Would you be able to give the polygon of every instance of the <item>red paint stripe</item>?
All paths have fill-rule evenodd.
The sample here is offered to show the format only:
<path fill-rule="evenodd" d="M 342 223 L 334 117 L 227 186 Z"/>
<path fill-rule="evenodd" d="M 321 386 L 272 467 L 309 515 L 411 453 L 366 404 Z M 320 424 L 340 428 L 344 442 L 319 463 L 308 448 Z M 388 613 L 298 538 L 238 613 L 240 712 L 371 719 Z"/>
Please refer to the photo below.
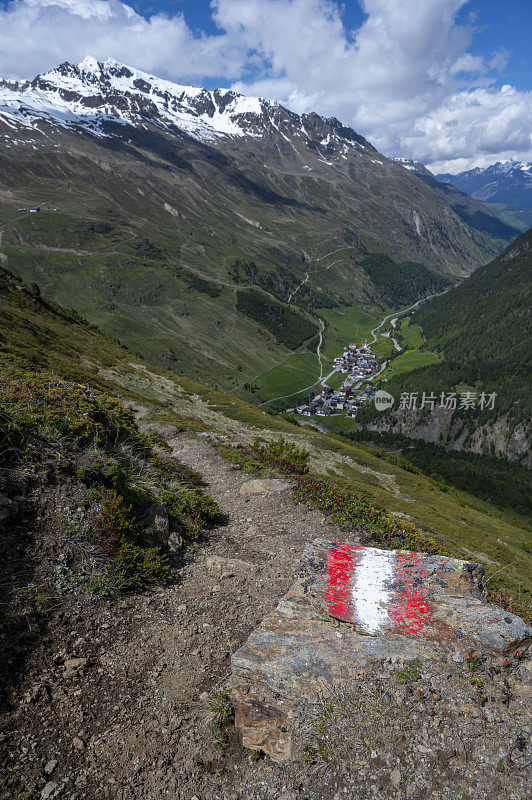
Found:
<path fill-rule="evenodd" d="M 353 620 L 353 614 L 351 586 L 351 577 L 354 561 L 354 552 L 362 547 L 354 543 L 345 543 L 327 551 L 327 584 L 323 594 L 323 598 L 327 604 L 329 612 L 332 616 L 345 620 Z"/>
<path fill-rule="evenodd" d="M 426 570 L 421 567 L 422 560 L 418 553 L 396 551 L 396 559 L 398 567 L 395 577 L 403 583 L 403 591 L 399 592 L 400 602 L 393 604 L 388 611 L 390 617 L 399 625 L 411 633 L 416 634 L 420 633 L 433 614 L 432 606 L 427 602 L 422 580 L 427 574 Z"/>

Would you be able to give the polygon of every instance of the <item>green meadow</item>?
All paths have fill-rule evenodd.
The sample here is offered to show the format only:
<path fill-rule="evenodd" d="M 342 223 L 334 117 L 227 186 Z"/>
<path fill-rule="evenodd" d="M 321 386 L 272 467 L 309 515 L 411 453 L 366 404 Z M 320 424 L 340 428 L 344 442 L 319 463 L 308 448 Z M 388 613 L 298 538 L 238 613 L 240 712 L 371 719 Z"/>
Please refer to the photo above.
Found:
<path fill-rule="evenodd" d="M 428 352 L 422 352 L 415 350 L 409 350 L 398 355 L 391 361 L 389 366 L 382 375 L 388 378 L 421 367 L 438 362 L 440 359 L 436 354 Z"/>

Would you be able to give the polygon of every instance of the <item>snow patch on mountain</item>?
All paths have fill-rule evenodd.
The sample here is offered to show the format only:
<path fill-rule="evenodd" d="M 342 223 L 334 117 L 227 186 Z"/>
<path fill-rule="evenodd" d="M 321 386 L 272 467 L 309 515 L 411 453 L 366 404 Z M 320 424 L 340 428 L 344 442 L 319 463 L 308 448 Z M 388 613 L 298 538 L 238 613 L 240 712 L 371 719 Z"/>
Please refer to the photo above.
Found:
<path fill-rule="evenodd" d="M 222 137 L 262 137 L 275 131 L 291 143 L 296 136 L 319 142 L 325 154 L 354 149 L 362 152 L 367 148 L 373 149 L 363 138 L 334 118 L 325 119 L 315 114 L 298 115 L 273 102 L 260 98 L 244 96 L 228 89 L 208 90 L 198 87 L 180 85 L 154 76 L 111 59 L 101 62 L 88 55 L 75 66 L 67 62 L 33 80 L 14 83 L 0 80 L 0 121 L 12 129 L 28 128 L 46 135 L 46 124 L 77 130 L 81 128 L 99 136 L 114 136 L 116 123 L 139 125 L 151 124 L 175 134 L 185 134 L 204 142 L 214 141 Z"/>
<path fill-rule="evenodd" d="M 437 179 L 443 182 L 452 184 L 461 190 L 476 198 L 487 202 L 504 203 L 524 208 L 532 208 L 532 162 L 511 160 L 504 162 L 497 162 L 485 168 L 476 168 L 456 174 L 436 174 Z"/>

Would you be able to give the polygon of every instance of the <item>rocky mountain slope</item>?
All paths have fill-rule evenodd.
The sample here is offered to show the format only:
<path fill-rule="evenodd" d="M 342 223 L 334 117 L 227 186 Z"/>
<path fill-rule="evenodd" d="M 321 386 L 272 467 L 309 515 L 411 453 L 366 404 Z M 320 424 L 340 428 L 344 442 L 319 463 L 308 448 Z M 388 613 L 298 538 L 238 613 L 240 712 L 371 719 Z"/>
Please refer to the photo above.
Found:
<path fill-rule="evenodd" d="M 402 158 L 394 159 L 418 177 L 440 197 L 450 204 L 453 209 L 463 220 L 476 229 L 483 231 L 489 235 L 509 241 L 517 236 L 523 229 L 507 222 L 497 212 L 483 201 L 489 198 L 477 198 L 465 187 L 452 180 L 446 179 L 454 176 L 436 176 L 420 162 Z"/>
<path fill-rule="evenodd" d="M 316 348 L 319 321 L 307 310 L 341 303 L 380 307 L 386 302 L 359 262 L 369 253 L 378 252 L 454 278 L 465 275 L 501 249 L 508 232 L 465 221 L 448 202 L 403 167 L 385 158 L 351 128 L 314 114 L 299 115 L 266 100 L 246 98 L 228 90 L 209 91 L 172 84 L 110 60 L 102 63 L 86 58 L 78 65 L 65 64 L 26 83 L 0 83 L 0 259 L 24 278 L 37 281 L 48 295 L 78 312 L 153 361 L 225 387 L 250 381 L 297 349 Z M 242 292 L 255 291 L 253 304 Z M 41 212 L 17 211 L 38 207 Z"/>
<path fill-rule="evenodd" d="M 532 209 L 532 163 L 510 160 L 503 163 L 497 162 L 485 168 L 476 168 L 456 174 L 438 174 L 435 178 L 446 183 L 451 183 L 462 191 L 480 200 L 492 203 L 500 203 L 527 209 Z"/>

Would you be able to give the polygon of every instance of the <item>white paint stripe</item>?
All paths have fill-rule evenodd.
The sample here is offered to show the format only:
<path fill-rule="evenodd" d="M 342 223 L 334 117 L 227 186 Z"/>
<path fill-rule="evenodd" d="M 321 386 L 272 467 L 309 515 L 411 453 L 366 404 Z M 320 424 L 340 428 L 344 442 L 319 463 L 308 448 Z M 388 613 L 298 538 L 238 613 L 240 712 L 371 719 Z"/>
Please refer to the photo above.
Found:
<path fill-rule="evenodd" d="M 395 561 L 393 551 L 387 552 L 369 547 L 364 549 L 359 562 L 356 568 L 352 590 L 357 622 L 366 633 L 374 633 L 384 626 L 389 621 L 388 612 L 392 592 L 384 585 L 393 578 Z"/>

